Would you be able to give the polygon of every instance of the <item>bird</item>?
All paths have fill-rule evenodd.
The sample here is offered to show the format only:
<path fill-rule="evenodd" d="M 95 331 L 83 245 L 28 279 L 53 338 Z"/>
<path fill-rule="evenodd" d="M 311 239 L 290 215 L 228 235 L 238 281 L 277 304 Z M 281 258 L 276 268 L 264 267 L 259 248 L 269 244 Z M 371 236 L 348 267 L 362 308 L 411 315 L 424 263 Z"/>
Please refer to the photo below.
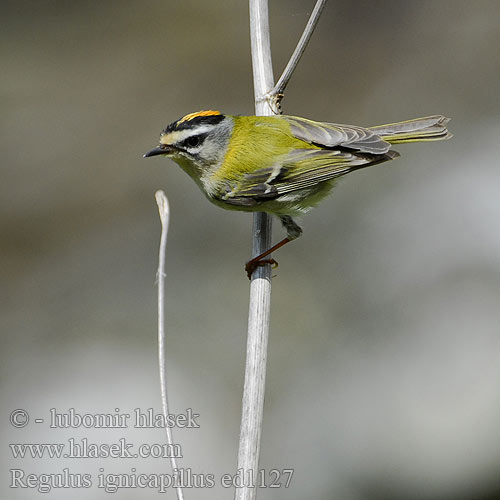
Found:
<path fill-rule="evenodd" d="M 158 145 L 142 156 L 147 157 L 162 155 L 172 159 L 193 179 L 209 201 L 225 209 L 252 212 L 264 212 L 278 216 L 286 232 L 286 237 L 271 248 L 247 262 L 245 268 L 250 279 L 257 266 L 268 263 L 277 264 L 273 259 L 266 259 L 272 252 L 302 235 L 302 229 L 293 218 L 308 212 L 330 193 L 338 178 L 354 171 L 395 159 L 401 155 L 391 147 L 395 144 L 444 140 L 452 137 L 446 126 L 450 119 L 440 115 L 436 115 L 383 125 L 368 127 L 321 122 L 299 117 L 283 115 L 269 116 L 251 116 L 229 115 L 210 109 L 188 114 L 171 123 L 161 132 Z"/>

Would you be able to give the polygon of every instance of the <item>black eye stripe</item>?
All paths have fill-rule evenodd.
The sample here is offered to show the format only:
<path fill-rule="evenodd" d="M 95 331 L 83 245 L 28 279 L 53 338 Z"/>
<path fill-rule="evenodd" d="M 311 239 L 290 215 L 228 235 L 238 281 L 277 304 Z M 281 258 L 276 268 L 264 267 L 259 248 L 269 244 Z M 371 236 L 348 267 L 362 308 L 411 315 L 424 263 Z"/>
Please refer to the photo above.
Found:
<path fill-rule="evenodd" d="M 180 147 L 184 149 L 194 148 L 199 146 L 203 143 L 206 138 L 208 134 L 205 133 L 201 134 L 193 135 L 185 139 L 178 144 L 178 147 Z"/>

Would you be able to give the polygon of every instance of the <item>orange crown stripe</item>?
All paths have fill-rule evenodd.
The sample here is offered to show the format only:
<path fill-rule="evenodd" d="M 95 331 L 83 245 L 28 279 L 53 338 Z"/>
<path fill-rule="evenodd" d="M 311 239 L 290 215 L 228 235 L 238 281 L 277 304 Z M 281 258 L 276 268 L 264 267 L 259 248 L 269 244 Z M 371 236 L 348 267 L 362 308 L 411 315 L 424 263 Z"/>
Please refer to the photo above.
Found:
<path fill-rule="evenodd" d="M 206 111 L 201 111 L 189 114 L 185 116 L 178 121 L 179 124 L 193 119 L 197 117 L 206 116 L 222 115 L 219 111 L 209 110 L 204 110 Z"/>

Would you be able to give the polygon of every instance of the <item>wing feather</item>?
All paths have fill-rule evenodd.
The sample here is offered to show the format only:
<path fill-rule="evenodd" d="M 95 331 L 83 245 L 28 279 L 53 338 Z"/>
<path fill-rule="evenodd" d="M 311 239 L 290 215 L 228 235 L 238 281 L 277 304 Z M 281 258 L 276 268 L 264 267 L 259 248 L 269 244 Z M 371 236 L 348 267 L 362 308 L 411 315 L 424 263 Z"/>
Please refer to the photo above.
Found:
<path fill-rule="evenodd" d="M 361 127 L 349 125 L 345 125 L 317 122 L 298 117 L 284 116 L 281 118 L 288 121 L 290 125 L 292 134 L 297 138 L 306 142 L 319 145 L 330 148 L 338 147 L 342 147 L 359 151 L 364 153 L 375 154 L 383 154 L 388 152 L 391 146 L 389 143 L 384 140 L 372 130 Z"/>
<path fill-rule="evenodd" d="M 286 194 L 312 188 L 323 182 L 331 180 L 357 169 L 362 168 L 397 157 L 397 153 L 392 151 L 384 155 L 361 154 L 342 150 L 301 149 L 293 151 L 277 164 L 271 167 L 267 167 L 245 175 L 239 180 L 227 185 L 221 199 L 230 204 L 251 207 L 262 201 L 274 199 Z"/>

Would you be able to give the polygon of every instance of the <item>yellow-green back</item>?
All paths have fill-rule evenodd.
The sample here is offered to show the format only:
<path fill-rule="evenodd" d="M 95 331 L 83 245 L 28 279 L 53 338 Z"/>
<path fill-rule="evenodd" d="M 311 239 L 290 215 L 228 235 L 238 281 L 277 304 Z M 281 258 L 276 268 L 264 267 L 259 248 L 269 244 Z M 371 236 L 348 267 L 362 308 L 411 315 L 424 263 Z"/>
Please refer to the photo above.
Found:
<path fill-rule="evenodd" d="M 232 137 L 229 143 L 223 164 L 219 170 L 214 174 L 214 179 L 237 180 L 242 174 L 253 172 L 258 169 L 272 166 L 284 156 L 294 149 L 319 149 L 318 147 L 296 138 L 292 135 L 289 122 L 279 117 L 247 116 L 234 116 L 234 127 Z"/>

